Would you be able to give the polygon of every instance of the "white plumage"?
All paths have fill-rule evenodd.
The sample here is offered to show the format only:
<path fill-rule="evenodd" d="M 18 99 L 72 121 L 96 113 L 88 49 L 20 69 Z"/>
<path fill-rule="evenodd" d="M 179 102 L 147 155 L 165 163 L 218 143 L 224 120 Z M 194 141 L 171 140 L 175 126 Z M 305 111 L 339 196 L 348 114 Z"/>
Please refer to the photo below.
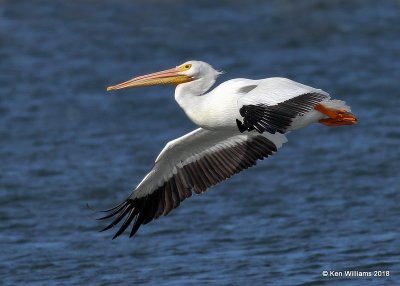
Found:
<path fill-rule="evenodd" d="M 134 235 L 140 226 L 168 213 L 194 192 L 201 193 L 220 182 L 276 152 L 287 141 L 284 133 L 318 122 L 328 125 L 350 125 L 356 123 L 356 118 L 350 113 L 350 109 L 343 101 L 330 99 L 329 93 L 285 78 L 271 78 L 255 80 L 241 78 L 226 81 L 207 93 L 220 73 L 203 61 L 189 61 L 175 68 L 134 78 L 130 80 L 108 88 L 110 90 L 132 87 L 148 86 L 158 84 L 176 84 L 175 99 L 186 114 L 199 128 L 168 143 L 158 156 L 152 169 L 124 202 L 109 210 L 103 219 L 116 217 L 104 230 L 111 228 L 125 218 L 114 238 L 118 236 L 133 222 L 133 226 L 130 235 Z"/>
<path fill-rule="evenodd" d="M 287 140 L 285 136 L 279 133 L 273 134 L 265 133 L 261 135 L 256 132 L 239 133 L 235 131 L 213 131 L 199 128 L 181 137 L 169 142 L 164 148 L 158 156 L 152 169 L 146 177 L 141 182 L 137 187 L 135 192 L 132 193 L 131 198 L 138 198 L 143 197 L 154 191 L 154 186 L 160 187 L 174 175 L 178 172 L 177 170 L 190 163 L 201 160 L 205 154 L 211 154 L 220 150 L 239 145 L 247 141 L 251 138 L 262 136 L 270 140 L 279 149 Z"/>

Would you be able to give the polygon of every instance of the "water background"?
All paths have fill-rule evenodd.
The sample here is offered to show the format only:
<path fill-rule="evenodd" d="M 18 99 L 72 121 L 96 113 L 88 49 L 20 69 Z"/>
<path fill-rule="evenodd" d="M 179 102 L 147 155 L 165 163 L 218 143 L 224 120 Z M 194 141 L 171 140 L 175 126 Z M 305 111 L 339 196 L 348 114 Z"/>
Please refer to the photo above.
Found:
<path fill-rule="evenodd" d="M 400 281 L 400 150 L 399 146 L 400 132 L 400 1 L 162 1 L 92 0 L 70 1 L 0 1 L 0 285 L 362 285 L 394 285 Z M 105 87 L 137 75 L 175 66 L 189 59 L 201 59 L 226 72 L 218 82 L 237 77 L 259 78 L 283 76 L 323 89 L 351 105 L 359 120 L 357 126 L 334 128 L 316 125 L 289 135 L 289 142 L 274 156 L 200 196 L 192 197 L 169 215 L 141 228 L 133 240 L 125 236 L 112 241 L 112 232 L 98 233 L 104 224 L 93 219 L 97 216 L 86 204 L 97 210 L 107 208 L 124 199 L 147 172 L 161 149 L 169 141 L 195 128 L 173 100 L 173 87 L 158 87 L 107 93 Z M 390 271 L 390 277 L 350 278 L 321 276 L 323 270 Z"/>

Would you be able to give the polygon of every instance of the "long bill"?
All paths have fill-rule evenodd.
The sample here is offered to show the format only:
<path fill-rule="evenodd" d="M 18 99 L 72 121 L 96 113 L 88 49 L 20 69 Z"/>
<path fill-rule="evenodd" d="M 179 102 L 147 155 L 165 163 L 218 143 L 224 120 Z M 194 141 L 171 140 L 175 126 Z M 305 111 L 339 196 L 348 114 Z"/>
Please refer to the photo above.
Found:
<path fill-rule="evenodd" d="M 176 68 L 173 68 L 165 70 L 137 77 L 134 78 L 119 84 L 107 87 L 107 91 L 122 89 L 130 87 L 141 87 L 157 85 L 170 84 L 178 85 L 179 84 L 191 81 L 194 79 L 189 76 L 181 74 Z"/>

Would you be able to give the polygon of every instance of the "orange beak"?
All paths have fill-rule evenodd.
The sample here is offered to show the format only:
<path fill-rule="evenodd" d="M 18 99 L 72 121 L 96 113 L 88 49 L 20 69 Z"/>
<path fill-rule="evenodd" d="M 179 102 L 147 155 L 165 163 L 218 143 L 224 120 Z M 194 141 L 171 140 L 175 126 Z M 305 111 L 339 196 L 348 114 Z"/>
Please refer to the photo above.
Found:
<path fill-rule="evenodd" d="M 134 78 L 119 84 L 107 87 L 107 91 L 122 89 L 130 87 L 143 87 L 148 86 L 168 84 L 172 84 L 176 85 L 194 80 L 192 77 L 181 74 L 177 68 L 173 68 L 165 70 L 137 77 Z"/>

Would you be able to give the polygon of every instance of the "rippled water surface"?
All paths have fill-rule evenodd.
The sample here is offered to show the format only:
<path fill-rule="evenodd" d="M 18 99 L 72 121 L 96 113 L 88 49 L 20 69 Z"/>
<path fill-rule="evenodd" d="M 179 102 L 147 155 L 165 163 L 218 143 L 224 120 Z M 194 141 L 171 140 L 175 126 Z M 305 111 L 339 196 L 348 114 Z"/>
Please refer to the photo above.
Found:
<path fill-rule="evenodd" d="M 0 285 L 242 285 L 250 283 L 254 285 L 394 285 L 400 281 L 400 194 L 399 101 L 400 57 L 400 1 L 128 1 L 124 0 L 70 1 L 0 1 L 0 275 Z M 201 59 L 226 72 L 219 81 L 237 77 L 260 78 L 274 76 L 284 76 L 323 89 L 348 102 L 359 119 L 359 125 L 334 129 L 316 125 L 289 135 L 289 142 L 274 156 L 200 196 L 189 199 L 169 215 L 141 228 L 135 239 L 124 237 L 111 241 L 112 232 L 98 233 L 104 224 L 95 220 L 97 214 L 92 209 L 105 209 L 124 199 L 148 170 L 165 143 L 195 128 L 174 101 L 172 87 L 158 87 L 107 94 L 104 87 L 136 75 L 174 66 L 188 59 Z M 390 277 L 322 277 L 323 270 L 390 271 Z"/>

